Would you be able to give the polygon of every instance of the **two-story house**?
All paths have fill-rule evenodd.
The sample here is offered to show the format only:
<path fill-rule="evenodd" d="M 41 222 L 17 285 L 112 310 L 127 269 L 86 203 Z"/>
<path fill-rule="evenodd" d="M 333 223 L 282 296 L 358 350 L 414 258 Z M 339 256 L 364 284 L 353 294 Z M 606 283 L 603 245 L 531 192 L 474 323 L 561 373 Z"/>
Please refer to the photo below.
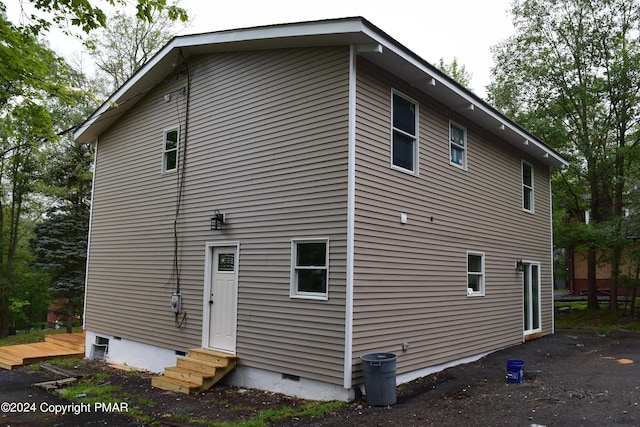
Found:
<path fill-rule="evenodd" d="M 349 400 L 363 381 L 360 356 L 372 352 L 397 353 L 397 381 L 401 383 L 553 331 L 552 252 L 550 169 L 568 164 L 557 152 L 362 17 L 249 28 L 175 37 L 75 131 L 76 141 L 96 145 L 95 170 L 86 289 L 85 323 L 88 357 L 98 348 L 111 360 L 160 372 L 191 348 L 211 349 L 237 357 L 237 367 L 228 379 L 232 384 L 272 390 L 303 397 Z"/>

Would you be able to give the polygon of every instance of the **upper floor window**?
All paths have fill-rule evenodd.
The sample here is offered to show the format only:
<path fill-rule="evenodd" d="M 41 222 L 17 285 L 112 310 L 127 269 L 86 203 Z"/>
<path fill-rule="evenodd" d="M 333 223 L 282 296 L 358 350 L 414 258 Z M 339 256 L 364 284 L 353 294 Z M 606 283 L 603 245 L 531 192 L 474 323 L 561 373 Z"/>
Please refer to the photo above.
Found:
<path fill-rule="evenodd" d="M 463 127 L 458 125 L 453 122 L 450 122 L 450 164 L 466 169 L 466 129 Z"/>
<path fill-rule="evenodd" d="M 328 239 L 311 239 L 309 240 L 292 240 L 291 292 L 291 297 L 295 297 L 317 299 L 328 299 L 328 272 L 329 264 Z"/>
<path fill-rule="evenodd" d="M 480 296 L 484 295 L 485 291 L 484 262 L 484 253 L 471 252 L 467 252 L 467 296 Z"/>
<path fill-rule="evenodd" d="M 394 91 L 392 95 L 392 165 L 397 168 L 417 175 L 418 165 L 418 128 L 417 124 L 418 118 L 418 104 L 412 100 Z"/>
<path fill-rule="evenodd" d="M 178 147 L 179 133 L 177 128 L 173 128 L 164 132 L 163 145 L 163 158 L 162 169 L 163 173 L 177 171 L 178 155 Z"/>
<path fill-rule="evenodd" d="M 522 209 L 528 212 L 534 212 L 534 171 L 532 165 L 522 160 Z"/>

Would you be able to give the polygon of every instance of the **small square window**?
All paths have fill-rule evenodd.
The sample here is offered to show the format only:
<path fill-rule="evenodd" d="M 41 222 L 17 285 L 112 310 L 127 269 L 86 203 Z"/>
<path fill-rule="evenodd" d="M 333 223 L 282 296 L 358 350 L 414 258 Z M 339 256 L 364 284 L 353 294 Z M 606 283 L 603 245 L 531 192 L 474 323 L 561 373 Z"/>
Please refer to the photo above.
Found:
<path fill-rule="evenodd" d="M 461 168 L 466 170 L 466 129 L 450 121 L 450 133 L 449 131 L 450 139 L 450 163 Z"/>
<path fill-rule="evenodd" d="M 178 149 L 179 133 L 177 128 L 171 129 L 164 132 L 163 147 L 163 160 L 162 169 L 163 173 L 176 171 L 178 162 Z"/>
<path fill-rule="evenodd" d="M 418 133 L 417 129 L 418 115 L 418 104 L 415 102 L 393 91 L 392 98 L 392 166 L 411 173 L 417 173 L 418 158 Z"/>
<path fill-rule="evenodd" d="M 526 162 L 522 161 L 522 208 L 524 211 L 534 213 L 534 173 L 532 165 Z"/>
<path fill-rule="evenodd" d="M 483 253 L 467 252 L 467 296 L 483 296 L 485 292 L 484 255 Z"/>
<path fill-rule="evenodd" d="M 293 240 L 292 245 L 291 293 L 291 297 L 295 297 L 315 299 L 328 299 L 328 260 L 329 256 L 327 239 L 313 239 L 311 240 Z"/>

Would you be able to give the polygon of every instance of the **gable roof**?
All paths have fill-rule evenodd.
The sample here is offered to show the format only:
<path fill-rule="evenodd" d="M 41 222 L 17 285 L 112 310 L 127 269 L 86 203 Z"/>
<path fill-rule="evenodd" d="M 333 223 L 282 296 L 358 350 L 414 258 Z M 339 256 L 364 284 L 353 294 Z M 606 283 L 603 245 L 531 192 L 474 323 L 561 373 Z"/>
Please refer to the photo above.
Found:
<path fill-rule="evenodd" d="M 568 161 L 557 152 L 504 115 L 492 106 L 405 47 L 362 17 L 346 18 L 255 27 L 173 37 L 149 62 L 139 70 L 87 119 L 74 133 L 74 138 L 79 142 L 88 143 L 92 142 L 146 93 L 172 72 L 179 59 L 197 55 L 228 51 L 321 46 L 354 45 L 359 54 L 435 99 L 453 109 L 458 113 L 521 150 L 551 166 L 558 167 L 568 166 Z"/>

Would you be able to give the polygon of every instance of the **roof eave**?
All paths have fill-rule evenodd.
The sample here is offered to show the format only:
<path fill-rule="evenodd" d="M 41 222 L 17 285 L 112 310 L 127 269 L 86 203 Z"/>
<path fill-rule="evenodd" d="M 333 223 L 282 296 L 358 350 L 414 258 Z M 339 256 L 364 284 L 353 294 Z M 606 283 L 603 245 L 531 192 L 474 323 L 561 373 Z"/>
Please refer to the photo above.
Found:
<path fill-rule="evenodd" d="M 570 163 L 557 152 L 505 116 L 489 104 L 424 60 L 362 17 L 338 19 L 266 26 L 175 37 L 121 87 L 76 130 L 74 137 L 78 142 L 91 143 L 120 116 L 133 106 L 138 99 L 173 71 L 176 64 L 193 55 L 234 50 L 253 50 L 275 48 L 341 45 L 354 45 L 369 46 L 358 53 L 367 58 L 468 119 L 521 150 L 551 166 L 566 167 Z"/>
<path fill-rule="evenodd" d="M 114 121 L 125 112 L 143 95 L 173 71 L 176 64 L 192 55 L 233 50 L 254 50 L 270 48 L 302 47 L 365 43 L 370 40 L 363 31 L 366 21 L 362 18 L 344 18 L 335 20 L 317 21 L 276 25 L 180 36 L 173 38 L 127 81 L 118 89 L 78 127 L 74 134 L 75 141 L 86 143 L 91 143 Z"/>

